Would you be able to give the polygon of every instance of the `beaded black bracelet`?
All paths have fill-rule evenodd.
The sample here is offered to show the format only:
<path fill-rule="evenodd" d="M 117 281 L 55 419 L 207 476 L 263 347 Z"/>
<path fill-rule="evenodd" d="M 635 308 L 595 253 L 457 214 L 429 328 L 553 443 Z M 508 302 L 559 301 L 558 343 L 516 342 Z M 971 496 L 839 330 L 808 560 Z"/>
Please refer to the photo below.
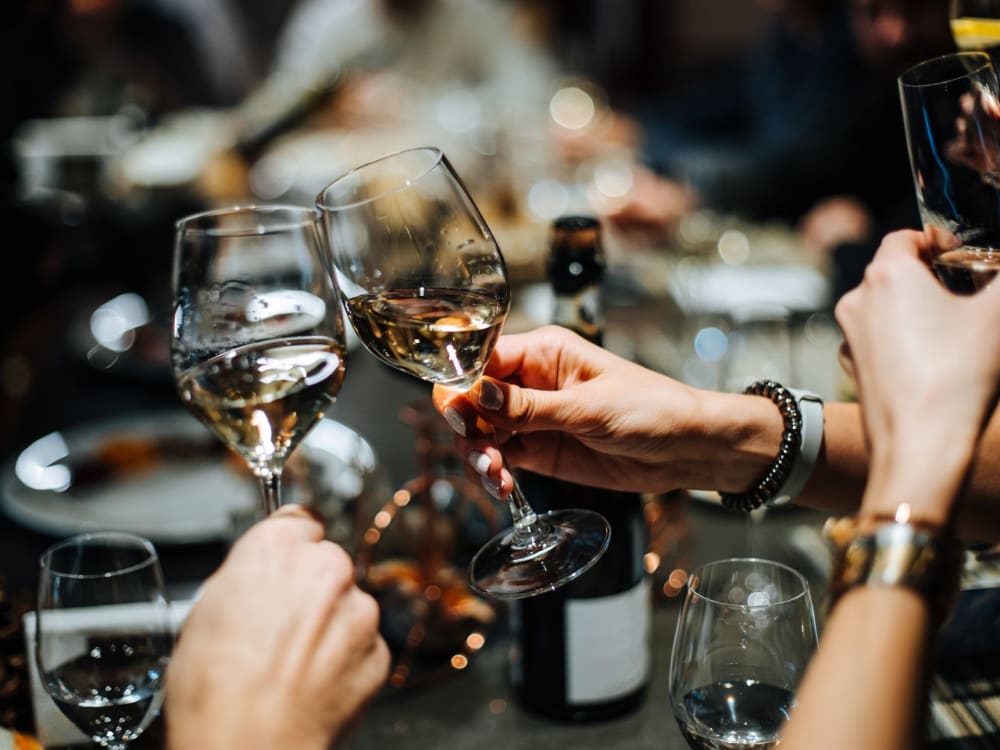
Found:
<path fill-rule="evenodd" d="M 744 394 L 769 397 L 780 410 L 783 420 L 783 429 L 780 446 L 777 456 L 772 464 L 750 490 L 742 493 L 721 493 L 721 504 L 728 509 L 747 512 L 757 509 L 769 501 L 787 481 L 800 451 L 802 424 L 802 417 L 796 397 L 784 386 L 772 380 L 758 380 L 745 389 Z"/>

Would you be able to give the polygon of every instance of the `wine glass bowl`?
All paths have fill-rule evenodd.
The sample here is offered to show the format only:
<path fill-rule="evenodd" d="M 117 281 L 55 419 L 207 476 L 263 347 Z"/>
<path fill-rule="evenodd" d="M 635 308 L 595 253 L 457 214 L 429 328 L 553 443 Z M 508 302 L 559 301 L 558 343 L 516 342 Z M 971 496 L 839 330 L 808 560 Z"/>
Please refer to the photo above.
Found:
<path fill-rule="evenodd" d="M 389 366 L 431 383 L 441 384 L 467 391 L 481 376 L 500 334 L 511 303 L 507 267 L 497 242 L 459 176 L 439 148 L 422 147 L 397 152 L 352 169 L 326 186 L 317 197 L 333 265 L 348 319 L 367 350 Z M 610 529 L 601 515 L 587 511 L 561 511 L 537 517 L 517 488 L 510 501 L 515 530 L 499 534 L 472 559 L 470 578 L 474 590 L 497 599 L 539 595 L 578 576 L 592 565 L 607 547 Z"/>
<path fill-rule="evenodd" d="M 736 558 L 712 562 L 692 572 L 673 643 L 669 678 L 671 703 L 676 720 L 691 747 L 702 750 L 739 749 L 765 750 L 777 746 L 779 731 L 794 704 L 794 691 L 817 644 L 817 632 L 808 581 L 792 568 L 775 562 L 753 558 Z"/>
<path fill-rule="evenodd" d="M 960 52 L 933 58 L 908 69 L 898 79 L 905 131 L 919 212 L 932 249 L 932 263 L 941 282 L 955 293 L 970 294 L 988 284 L 1000 269 L 1000 87 L 990 56 L 984 52 Z"/>
<path fill-rule="evenodd" d="M 346 174 L 326 188 L 319 198 L 339 283 L 343 286 L 347 316 L 359 337 L 371 353 L 390 366 L 427 381 L 466 390 L 478 379 L 499 335 L 510 304 L 504 262 L 488 229 L 451 169 L 442 169 L 442 153 L 429 149 L 415 149 L 373 162 Z"/>
<path fill-rule="evenodd" d="M 260 482 L 267 513 L 280 505 L 280 475 L 288 456 L 336 398 L 344 379 L 346 351 L 345 329 L 336 288 L 323 260 L 319 215 L 314 209 L 291 206 L 246 206 L 207 212 L 183 218 L 177 223 L 174 268 L 174 322 L 171 346 L 173 371 L 182 400 L 195 416 L 244 459 Z"/>
<path fill-rule="evenodd" d="M 82 534 L 52 546 L 42 555 L 36 619 L 35 657 L 42 683 L 62 713 L 100 746 L 121 750 L 140 735 L 156 715 L 162 703 L 165 671 L 173 641 L 164 581 L 154 546 L 144 538 L 117 532 Z"/>

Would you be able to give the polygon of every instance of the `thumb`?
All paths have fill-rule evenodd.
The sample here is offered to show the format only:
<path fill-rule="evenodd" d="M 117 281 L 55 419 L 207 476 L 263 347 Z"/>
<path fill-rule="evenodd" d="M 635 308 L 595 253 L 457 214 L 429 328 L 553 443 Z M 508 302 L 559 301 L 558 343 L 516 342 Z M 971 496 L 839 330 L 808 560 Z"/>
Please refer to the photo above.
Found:
<path fill-rule="evenodd" d="M 307 541 L 318 541 L 324 537 L 325 523 L 320 513 L 314 508 L 300 504 L 287 504 L 281 506 L 250 530 L 266 530 L 273 534 L 280 525 L 283 533 L 288 533 L 300 539 Z"/>

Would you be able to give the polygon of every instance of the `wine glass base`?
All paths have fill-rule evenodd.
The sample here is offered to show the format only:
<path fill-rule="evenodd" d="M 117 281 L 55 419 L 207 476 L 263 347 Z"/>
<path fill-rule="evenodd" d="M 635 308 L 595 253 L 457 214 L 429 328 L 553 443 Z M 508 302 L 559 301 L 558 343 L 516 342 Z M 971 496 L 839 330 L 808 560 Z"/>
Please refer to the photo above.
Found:
<path fill-rule="evenodd" d="M 605 552 L 610 540 L 610 527 L 601 514 L 585 510 L 574 509 L 548 512 L 537 517 L 548 533 L 538 543 L 527 546 L 517 545 L 512 528 L 501 532 L 479 550 L 470 565 L 470 584 L 473 590 L 486 597 L 497 599 L 514 599 L 532 597 L 549 592 L 575 579 L 591 568 Z"/>

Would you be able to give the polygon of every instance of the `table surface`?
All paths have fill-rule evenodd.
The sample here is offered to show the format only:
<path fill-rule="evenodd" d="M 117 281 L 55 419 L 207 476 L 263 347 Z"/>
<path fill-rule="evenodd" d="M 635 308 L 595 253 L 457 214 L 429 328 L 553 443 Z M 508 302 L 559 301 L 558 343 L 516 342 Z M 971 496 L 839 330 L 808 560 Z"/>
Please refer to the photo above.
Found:
<path fill-rule="evenodd" d="M 571 747 L 677 750 L 688 748 L 672 715 L 668 692 L 668 669 L 673 635 L 680 607 L 680 599 L 661 599 L 654 607 L 651 646 L 653 658 L 651 680 L 644 705 L 626 716 L 610 720 L 583 724 L 559 722 L 533 714 L 517 704 L 507 676 L 507 641 L 502 623 L 496 628 L 499 632 L 470 663 L 469 667 L 439 684 L 381 697 L 371 707 L 348 747 L 352 750 L 372 750 L 394 746 L 416 749 L 454 747 L 466 750 L 492 750 L 498 747 L 529 748 L 543 750 Z M 815 533 L 822 519 L 806 509 L 775 512 L 760 524 L 720 509 L 699 503 L 691 507 L 695 564 L 724 557 L 750 555 L 780 560 L 793 565 L 813 580 L 813 599 L 818 610 L 822 607 L 823 586 L 807 547 L 794 543 L 801 536 Z"/>

